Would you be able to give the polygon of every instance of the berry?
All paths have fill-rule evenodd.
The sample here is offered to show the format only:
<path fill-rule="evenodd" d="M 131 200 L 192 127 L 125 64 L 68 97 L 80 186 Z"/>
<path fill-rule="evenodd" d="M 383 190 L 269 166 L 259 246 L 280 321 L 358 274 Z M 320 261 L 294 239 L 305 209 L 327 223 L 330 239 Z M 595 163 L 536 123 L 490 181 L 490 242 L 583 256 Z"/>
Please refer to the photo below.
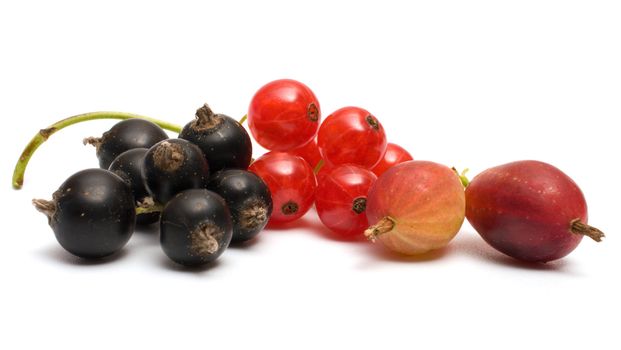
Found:
<path fill-rule="evenodd" d="M 78 257 L 91 259 L 100 258 L 113 254 L 121 250 L 129 240 L 134 230 L 136 216 L 132 192 L 129 186 L 120 177 L 109 171 L 101 169 L 88 169 L 76 173 L 68 178 L 53 195 L 53 200 L 49 201 L 37 199 L 33 200 L 34 207 L 47 215 L 49 224 L 53 230 L 58 241 L 62 247 L 70 253 Z"/>
<path fill-rule="evenodd" d="M 168 135 L 161 127 L 154 123 L 143 119 L 135 118 L 121 121 L 116 124 L 99 138 L 95 138 L 91 137 L 84 139 L 84 143 L 96 146 L 96 155 L 99 160 L 99 164 L 102 169 L 108 169 L 112 161 L 120 154 L 130 149 L 137 148 L 149 148 L 158 142 L 167 139 Z"/>
<path fill-rule="evenodd" d="M 413 160 L 413 158 L 408 151 L 400 146 L 393 143 L 388 143 L 386 148 L 386 152 L 378 164 L 374 166 L 371 170 L 378 176 L 382 174 L 387 170 L 393 166 L 401 163 L 407 161 Z"/>
<path fill-rule="evenodd" d="M 562 258 L 574 250 L 585 234 L 598 241 L 604 236 L 602 232 L 587 225 L 587 205 L 583 194 L 575 182 L 559 169 L 543 162 L 533 161 L 518 161 L 491 168 L 476 176 L 466 189 L 466 216 L 477 232 L 494 248 L 507 255 L 523 261 L 536 262 L 545 262 Z"/>
<path fill-rule="evenodd" d="M 356 107 L 344 107 L 329 115 L 321 126 L 318 133 L 318 147 L 322 157 L 325 161 L 333 165 L 348 164 L 355 164 L 367 169 L 373 168 L 382 158 L 386 149 L 387 141 L 383 127 L 375 117 L 364 109 Z"/>
<path fill-rule="evenodd" d="M 203 152 L 209 165 L 210 171 L 215 172 L 227 168 L 233 168 L 246 170 L 252 158 L 252 146 L 250 137 L 244 127 L 236 120 L 223 114 L 214 114 L 207 104 L 197 110 L 196 115 L 196 119 L 185 126 L 179 135 L 179 138 L 189 141 L 197 145 Z"/>
<path fill-rule="evenodd" d="M 306 161 L 300 157 L 282 152 L 269 152 L 256 160 L 250 165 L 249 170 L 261 177 L 268 187 L 271 193 L 274 209 L 269 222 L 271 224 L 277 224 L 289 222 L 297 219 L 301 217 L 309 210 L 313 203 L 315 191 L 317 184 L 313 171 Z"/>
<path fill-rule="evenodd" d="M 164 204 L 179 192 L 189 189 L 196 188 L 205 188 L 209 177 L 209 168 L 204 156 L 199 147 L 188 141 L 181 139 L 170 139 L 159 142 L 148 150 L 144 158 L 144 163 L 142 166 L 142 179 L 148 191 L 156 202 Z"/>
<path fill-rule="evenodd" d="M 306 160 L 313 170 L 321 160 L 321 156 L 318 149 L 317 144 L 316 138 L 315 138 L 303 146 L 294 149 L 288 152 L 289 153 L 294 155 L 299 156 Z"/>
<path fill-rule="evenodd" d="M 197 266 L 204 265 L 217 259 L 229 245 L 232 237 L 232 225 L 230 213 L 223 199 L 218 195 L 205 189 L 191 189 L 180 193 L 168 202 L 162 211 L 160 223 L 160 243 L 163 250 L 170 259 L 179 264 L 187 266 Z"/>
<path fill-rule="evenodd" d="M 280 151 L 288 151 L 302 146 L 314 138 L 319 127 L 321 117 L 319 102 L 311 90 L 305 85 L 297 81 L 288 79 L 274 80 L 260 88 L 252 98 L 248 112 L 248 124 L 254 138 L 260 145 L 269 150 Z"/>
<path fill-rule="evenodd" d="M 337 234 L 344 237 L 350 237 L 361 235 L 368 226 L 368 222 L 366 214 L 366 208 L 367 194 L 371 185 L 374 183 L 377 178 L 371 171 L 352 165 L 342 165 L 335 168 L 319 181 L 315 198 L 315 204 L 319 217 L 323 224 Z"/>
<path fill-rule="evenodd" d="M 146 208 L 150 207 L 154 205 L 153 200 L 150 196 L 142 180 L 141 173 L 144 158 L 148 150 L 145 148 L 135 148 L 121 153 L 110 165 L 109 170 L 122 178 L 131 187 L 135 205 Z M 141 225 L 147 225 L 159 221 L 159 212 L 151 212 L 137 215 L 136 222 Z"/>
<path fill-rule="evenodd" d="M 380 176 L 370 189 L 367 199 L 367 217 L 372 226 L 364 232 L 369 239 L 378 240 L 391 250 L 408 255 L 420 254 L 446 246 L 459 230 L 463 222 L 465 214 L 465 201 L 464 190 L 459 178 L 451 168 L 436 163 L 424 161 L 409 161 L 393 167 Z"/>
<path fill-rule="evenodd" d="M 221 171 L 212 176 L 208 184 L 207 188 L 223 197 L 231 213 L 233 225 L 233 242 L 239 242 L 246 241 L 255 237 L 267 224 L 272 212 L 272 198 L 268 187 L 260 177 L 253 173 L 243 170 L 232 169 Z"/>

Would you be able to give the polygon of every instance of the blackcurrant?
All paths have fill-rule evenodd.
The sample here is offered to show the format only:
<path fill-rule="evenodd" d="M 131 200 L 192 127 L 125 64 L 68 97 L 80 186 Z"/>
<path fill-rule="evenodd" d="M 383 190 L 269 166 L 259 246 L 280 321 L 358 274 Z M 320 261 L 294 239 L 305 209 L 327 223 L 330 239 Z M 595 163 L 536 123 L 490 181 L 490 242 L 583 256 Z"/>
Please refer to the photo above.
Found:
<path fill-rule="evenodd" d="M 196 111 L 196 119 L 185 126 L 179 134 L 179 138 L 187 140 L 199 146 L 205 155 L 211 171 L 213 172 L 227 168 L 243 169 L 247 169 L 252 157 L 252 146 L 250 136 L 242 125 L 236 120 L 223 114 L 214 114 L 207 104 L 204 105 Z"/>
<path fill-rule="evenodd" d="M 135 118 L 122 121 L 116 124 L 99 138 L 91 137 L 84 139 L 84 143 L 96 146 L 96 154 L 99 161 L 99 164 L 102 169 L 108 169 L 112 161 L 120 154 L 130 149 L 137 148 L 149 148 L 158 142 L 166 139 L 169 137 L 162 128 L 154 123 L 143 119 Z"/>
<path fill-rule="evenodd" d="M 154 203 L 147 190 L 142 180 L 141 171 L 143 161 L 148 149 L 144 148 L 135 148 L 121 153 L 110 165 L 109 170 L 118 175 L 130 185 L 134 198 L 134 202 L 137 207 L 148 208 L 153 207 Z M 136 220 L 137 224 L 146 225 L 157 222 L 159 218 L 159 212 L 150 212 L 142 214 L 138 214 Z"/>
<path fill-rule="evenodd" d="M 47 215 L 49 224 L 53 230 L 58 241 L 62 247 L 72 254 L 84 258 L 99 258 L 107 256 L 119 251 L 129 240 L 134 230 L 135 222 L 135 210 L 133 196 L 129 185 L 118 176 L 109 171 L 101 169 L 86 169 L 71 176 L 54 192 L 52 201 L 36 199 L 32 201 L 37 209 Z"/>
<path fill-rule="evenodd" d="M 155 201 L 164 204 L 178 193 L 187 189 L 198 188 L 205 188 L 209 178 L 209 167 L 202 152 L 199 147 L 188 141 L 181 139 L 167 139 L 156 144 L 147 151 L 144 158 L 144 162 L 141 168 L 141 175 L 144 183 L 149 193 Z"/>
<path fill-rule="evenodd" d="M 180 193 L 168 202 L 162 212 L 160 223 L 160 241 L 162 249 L 169 258 L 179 264 L 187 266 L 200 266 L 213 261 L 220 256 L 230 243 L 232 236 L 232 224 L 229 210 L 223 198 L 213 192 L 203 189 L 191 189 Z"/>
<path fill-rule="evenodd" d="M 264 228 L 268 221 L 272 212 L 272 201 L 269 189 L 263 180 L 255 174 L 248 171 L 233 169 L 221 171 L 213 175 L 210 180 L 207 188 L 215 192 L 224 198 L 228 206 L 231 213 L 233 225 L 233 242 L 239 242 L 246 241 L 254 237 Z"/>

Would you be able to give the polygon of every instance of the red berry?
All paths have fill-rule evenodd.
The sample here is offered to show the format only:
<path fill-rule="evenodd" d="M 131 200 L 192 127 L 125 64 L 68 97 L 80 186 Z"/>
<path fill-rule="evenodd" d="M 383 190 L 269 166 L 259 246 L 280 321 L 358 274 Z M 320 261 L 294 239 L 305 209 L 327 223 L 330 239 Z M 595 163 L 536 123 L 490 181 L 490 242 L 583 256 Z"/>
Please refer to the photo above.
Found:
<path fill-rule="evenodd" d="M 320 105 L 312 91 L 305 85 L 297 81 L 288 79 L 273 81 L 265 85 L 258 90 L 251 101 L 248 112 L 248 124 L 254 138 L 260 145 L 269 150 L 286 151 L 302 146 L 315 137 L 320 123 Z"/>
<path fill-rule="evenodd" d="M 407 150 L 396 144 L 392 143 L 387 143 L 386 151 L 383 157 L 377 165 L 371 169 L 378 177 L 387 170 L 393 166 L 406 161 L 413 160 L 413 158 Z"/>
<path fill-rule="evenodd" d="M 368 223 L 366 215 L 366 203 L 368 190 L 377 178 L 371 171 L 352 165 L 342 165 L 335 168 L 325 176 L 319 184 L 315 198 L 315 204 L 320 219 L 326 227 L 330 228 L 334 233 L 346 237 L 352 237 L 358 235 L 362 235 L 363 231 L 368 227 Z"/>
<path fill-rule="evenodd" d="M 603 235 L 601 231 L 587 225 L 587 206 L 584 196 L 575 182 L 560 170 L 546 163 L 535 161 L 518 161 L 491 168 L 476 176 L 466 189 L 466 215 L 470 223 L 490 245 L 503 253 L 520 260 L 536 262 L 546 262 L 564 257 L 576 248 L 583 236 L 587 235 L 596 240 L 600 240 Z"/>
<path fill-rule="evenodd" d="M 375 117 L 364 109 L 356 107 L 344 107 L 329 115 L 321 126 L 318 133 L 318 146 L 323 159 L 327 162 L 336 165 L 351 163 L 369 169 L 375 166 L 381 159 L 386 149 L 387 141 L 383 127 Z"/>
<path fill-rule="evenodd" d="M 396 165 L 379 177 L 369 190 L 367 204 L 367 217 L 372 226 L 363 233 L 372 240 L 377 239 L 391 250 L 404 254 L 413 255 L 444 247 L 458 232 L 463 222 L 465 214 L 465 199 L 463 186 L 454 171 L 443 165 L 425 161 L 410 161 Z"/>
<path fill-rule="evenodd" d="M 315 168 L 321 159 L 321 156 L 318 149 L 315 137 L 313 140 L 302 146 L 292 150 L 287 153 L 289 153 L 299 156 L 306 160 L 313 169 Z"/>
<path fill-rule="evenodd" d="M 300 157 L 282 152 L 269 152 L 256 160 L 249 166 L 249 171 L 253 172 L 263 179 L 269 188 L 272 196 L 273 206 L 274 209 L 270 218 L 269 224 L 276 224 L 289 222 L 297 219 L 304 215 L 310 208 L 313 204 L 315 191 L 317 184 L 313 171 L 307 162 Z"/>

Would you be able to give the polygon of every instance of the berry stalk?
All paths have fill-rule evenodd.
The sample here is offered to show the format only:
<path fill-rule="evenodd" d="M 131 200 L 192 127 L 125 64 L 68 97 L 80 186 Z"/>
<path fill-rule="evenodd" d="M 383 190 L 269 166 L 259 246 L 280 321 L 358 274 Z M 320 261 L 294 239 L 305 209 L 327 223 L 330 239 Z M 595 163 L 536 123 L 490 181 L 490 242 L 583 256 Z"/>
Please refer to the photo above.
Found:
<path fill-rule="evenodd" d="M 74 124 L 91 120 L 104 119 L 118 119 L 123 120 L 135 118 L 144 119 L 152 122 L 167 130 L 179 133 L 181 131 L 181 127 L 177 125 L 164 121 L 129 113 L 119 112 L 105 112 L 94 112 L 82 114 L 63 119 L 39 131 L 25 147 L 16 164 L 13 172 L 12 183 L 13 188 L 19 189 L 23 186 L 24 174 L 29 161 L 38 147 L 46 141 L 51 135 L 64 128 Z"/>

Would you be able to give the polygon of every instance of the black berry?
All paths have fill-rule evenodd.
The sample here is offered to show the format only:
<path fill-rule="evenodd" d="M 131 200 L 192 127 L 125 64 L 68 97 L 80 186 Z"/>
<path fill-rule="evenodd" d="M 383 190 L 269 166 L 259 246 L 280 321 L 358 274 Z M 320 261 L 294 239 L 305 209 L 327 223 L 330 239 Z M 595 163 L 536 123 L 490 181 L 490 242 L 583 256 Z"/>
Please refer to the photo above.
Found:
<path fill-rule="evenodd" d="M 192 189 L 180 193 L 168 202 L 163 210 L 160 222 L 160 241 L 162 249 L 171 260 L 184 266 L 200 266 L 213 261 L 220 256 L 230 243 L 232 236 L 232 225 L 230 213 L 224 200 L 218 195 L 205 189 Z"/>
<path fill-rule="evenodd" d="M 99 160 L 99 164 L 102 169 L 108 169 L 112 161 L 120 154 L 130 149 L 137 148 L 149 148 L 158 142 L 169 138 L 164 130 L 156 124 L 146 120 L 137 118 L 122 121 L 116 124 L 99 138 L 89 137 L 84 140 L 84 144 L 93 144 L 96 148 L 96 155 Z"/>
<path fill-rule="evenodd" d="M 213 175 L 209 183 L 207 188 L 217 193 L 224 198 L 231 212 L 233 224 L 233 242 L 239 242 L 246 241 L 254 237 L 264 228 L 268 221 L 272 212 L 272 199 L 269 189 L 263 180 L 258 176 L 253 173 L 242 170 L 231 169 L 221 171 Z"/>
<path fill-rule="evenodd" d="M 132 192 L 128 184 L 112 172 L 101 169 L 88 169 L 79 172 L 68 178 L 53 195 L 53 200 L 49 201 L 37 199 L 33 200 L 35 207 L 48 216 L 49 224 L 53 230 L 58 241 L 65 250 L 79 257 L 86 258 L 99 258 L 107 256 L 119 251 L 129 240 L 133 232 L 135 224 L 135 210 Z"/>
<path fill-rule="evenodd" d="M 207 104 L 197 110 L 196 115 L 196 119 L 185 126 L 178 137 L 187 140 L 199 146 L 205 155 L 211 171 L 214 172 L 219 170 L 232 168 L 239 169 L 247 169 L 250 163 L 252 156 L 252 146 L 250 136 L 242 125 L 234 119 L 223 114 L 215 114 Z"/>
<path fill-rule="evenodd" d="M 195 145 L 183 139 L 167 139 L 156 144 L 147 151 L 141 170 L 142 179 L 150 195 L 155 201 L 163 204 L 182 191 L 195 188 L 205 188 L 209 177 L 209 167 L 201 150 Z"/>

